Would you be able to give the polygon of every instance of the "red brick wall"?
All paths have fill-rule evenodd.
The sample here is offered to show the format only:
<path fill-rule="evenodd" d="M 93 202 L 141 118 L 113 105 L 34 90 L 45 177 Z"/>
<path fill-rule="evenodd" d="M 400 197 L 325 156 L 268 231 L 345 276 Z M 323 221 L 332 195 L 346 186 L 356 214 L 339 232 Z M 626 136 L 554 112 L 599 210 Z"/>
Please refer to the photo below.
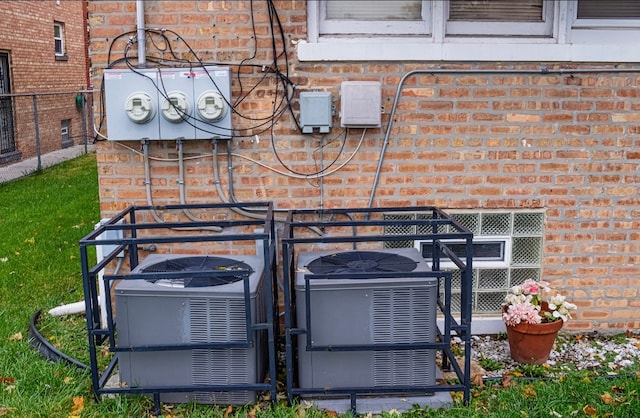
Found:
<path fill-rule="evenodd" d="M 468 208 L 520 209 L 543 208 L 546 213 L 543 276 L 562 288 L 581 307 L 576 319 L 566 326 L 571 330 L 640 328 L 640 197 L 640 151 L 640 72 L 542 73 L 543 63 L 490 64 L 370 62 L 361 63 L 297 62 L 294 43 L 306 36 L 305 1 L 276 1 L 289 53 L 289 75 L 300 91 L 330 91 L 339 111 L 340 83 L 346 80 L 374 80 L 383 83 L 383 128 L 367 130 L 362 146 L 348 164 L 320 181 L 283 175 L 249 161 L 248 157 L 285 172 L 277 157 L 299 173 L 312 173 L 318 169 L 321 141 L 328 142 L 323 149 L 324 166 L 337 157 L 342 139 L 337 112 L 330 135 L 303 135 L 297 132 L 290 114 L 286 113 L 276 124 L 273 140 L 267 132 L 230 141 L 235 195 L 241 201 L 273 201 L 277 208 L 361 207 L 367 206 L 397 86 L 403 74 L 413 70 L 452 68 L 466 72 L 423 74 L 408 79 L 398 104 L 375 198 L 374 206 L 436 205 L 445 209 Z M 184 37 L 202 60 L 234 66 L 252 55 L 253 41 L 248 1 L 144 1 L 147 27 L 164 27 Z M 146 204 L 144 169 L 138 143 L 101 142 L 98 151 L 102 212 L 107 217 L 132 204 Z M 98 86 L 112 40 L 120 34 L 135 30 L 135 1 L 90 1 L 90 53 L 94 69 L 94 84 Z M 212 177 L 211 145 L 207 140 L 186 143 L 185 154 L 196 158 L 186 161 L 187 202 L 220 202 Z M 160 141 L 151 143 L 151 184 L 154 204 L 179 202 L 175 141 Z M 254 2 L 258 51 L 250 63 L 269 65 L 273 62 L 265 2 Z M 238 109 L 262 116 L 271 112 L 276 84 L 273 80 L 253 92 Z M 351 129 L 335 168 L 354 153 L 363 130 Z M 226 143 L 222 143 L 220 161 L 222 187 L 228 191 Z M 242 76 L 244 93 L 263 73 L 245 69 Z M 129 36 L 113 44 L 112 60 L 119 57 Z M 557 63 L 548 68 L 592 68 L 592 64 Z M 482 71 L 500 68 L 516 71 L 488 75 Z M 234 127 L 247 127 L 247 121 L 234 116 Z M 240 86 L 234 75 L 234 96 L 240 94 Z M 183 48 L 177 52 L 187 59 L 192 55 Z"/>
<path fill-rule="evenodd" d="M 12 93 L 43 93 L 80 91 L 88 87 L 88 64 L 86 50 L 86 34 L 84 2 L 63 0 L 57 5 L 55 0 L 44 1 L 14 1 L 0 2 L 0 51 L 9 53 L 11 84 Z M 71 133 L 76 143 L 82 143 L 82 120 L 80 111 L 76 109 L 74 93 L 59 95 L 38 97 L 39 128 L 42 154 L 61 148 L 61 119 L 72 119 Z M 14 98 L 16 141 L 17 147 L 23 158 L 31 157 L 36 155 L 33 100 L 32 96 Z M 56 60 L 54 47 L 53 30 L 54 21 L 64 23 L 66 60 Z"/>

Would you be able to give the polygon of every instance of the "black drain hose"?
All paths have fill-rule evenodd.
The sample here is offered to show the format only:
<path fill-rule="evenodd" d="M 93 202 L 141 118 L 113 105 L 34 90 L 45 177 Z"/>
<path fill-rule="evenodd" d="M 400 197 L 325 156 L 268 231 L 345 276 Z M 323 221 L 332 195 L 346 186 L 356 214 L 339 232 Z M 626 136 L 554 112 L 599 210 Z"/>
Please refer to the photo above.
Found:
<path fill-rule="evenodd" d="M 79 368 L 89 370 L 89 366 L 63 353 L 56 348 L 45 338 L 41 335 L 36 326 L 37 322 L 42 311 L 42 308 L 32 315 L 30 320 L 29 335 L 30 346 L 35 350 L 39 351 L 42 356 L 52 361 L 63 361 Z"/>

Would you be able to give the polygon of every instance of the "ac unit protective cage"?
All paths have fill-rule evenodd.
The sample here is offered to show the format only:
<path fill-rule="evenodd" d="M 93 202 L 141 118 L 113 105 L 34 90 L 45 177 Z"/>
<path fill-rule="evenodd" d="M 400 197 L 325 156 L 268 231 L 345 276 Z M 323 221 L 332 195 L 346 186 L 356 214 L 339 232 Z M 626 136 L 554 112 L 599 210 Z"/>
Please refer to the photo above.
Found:
<path fill-rule="evenodd" d="M 322 279 L 341 281 L 338 275 L 317 274 L 314 280 L 307 274 L 304 280 L 309 282 L 309 291 L 301 292 L 300 280 L 305 276 L 304 266 L 321 255 L 312 253 L 320 249 L 330 249 L 330 253 L 347 250 L 390 251 L 397 254 L 395 243 L 413 242 L 419 240 L 431 240 L 438 245 L 445 245 L 448 240 L 466 240 L 469 254 L 474 234 L 439 208 L 426 206 L 354 208 L 317 210 L 307 209 L 289 211 L 281 239 L 282 247 L 285 332 L 285 351 L 287 396 L 290 403 L 299 397 L 321 404 L 335 406 L 346 400 L 352 412 L 366 412 L 369 405 L 376 400 L 387 405 L 394 404 L 394 408 L 406 408 L 406 400 L 432 393 L 433 397 L 421 398 L 419 402 L 440 407 L 445 403 L 449 392 L 462 392 L 463 401 L 468 404 L 470 400 L 471 373 L 471 313 L 472 257 L 468 257 L 465 262 L 458 260 L 461 283 L 461 310 L 455 313 L 451 311 L 451 282 L 452 272 L 439 270 L 440 256 L 438 250 L 431 266 L 416 261 L 416 267 L 421 264 L 426 271 L 398 273 L 373 273 L 374 280 L 402 277 L 421 277 L 435 277 L 443 291 L 441 295 L 436 291 L 437 311 L 436 342 L 421 344 L 378 344 L 374 347 L 320 344 L 315 339 L 323 336 L 312 330 L 309 345 L 306 340 L 306 319 L 300 311 L 311 311 L 317 303 L 311 298 L 314 290 L 322 289 Z M 449 385 L 426 385 L 405 383 L 388 386 L 376 386 L 373 380 L 365 386 L 337 387 L 333 385 L 321 387 L 308 387 L 304 370 L 306 351 L 316 353 L 326 351 L 330 354 L 353 351 L 400 351 L 404 349 L 427 348 L 441 352 L 441 369 L 454 371 L 460 383 Z M 463 361 L 459 364 L 451 346 L 453 337 L 460 337 Z M 388 229 L 408 231 L 388 236 Z M 426 286 L 422 291 L 433 297 L 431 286 Z M 366 278 L 364 273 L 353 273 L 351 278 Z M 429 215 L 421 217 L 409 216 L 414 213 L 424 213 Z M 299 370 L 299 355 L 303 370 L 301 380 Z M 314 235 L 311 231 L 319 231 L 323 233 Z M 312 364 L 307 370 L 315 371 Z M 319 280 L 320 286 L 312 285 Z"/>
<path fill-rule="evenodd" d="M 411 272 L 430 272 L 431 268 L 413 248 L 375 251 L 327 252 L 299 253 L 295 286 L 297 305 L 297 328 L 305 328 L 306 334 L 298 336 L 298 381 L 301 388 L 332 387 L 336 388 L 355 387 L 384 387 L 398 385 L 435 385 L 435 349 L 367 351 L 316 351 L 313 347 L 333 347 L 341 345 L 406 344 L 419 343 L 435 343 L 436 337 L 437 277 L 407 277 L 398 272 L 396 277 L 353 279 L 349 278 L 349 273 L 341 274 L 346 278 L 326 279 L 314 279 L 308 268 L 308 264 L 323 257 L 352 254 L 366 263 L 368 258 L 378 255 L 400 256 L 416 263 Z"/>
<path fill-rule="evenodd" d="M 143 280 L 121 280 L 115 287 L 117 334 L 116 342 L 119 348 L 165 345 L 183 345 L 234 342 L 240 343 L 247 340 L 247 316 L 252 324 L 264 322 L 267 303 L 263 287 L 264 274 L 263 258 L 255 256 L 215 256 L 219 258 L 249 265 L 252 271 L 248 278 L 248 306 L 245 302 L 245 280 L 213 286 L 195 287 L 174 287 Z M 258 333 L 248 330 L 255 338 L 254 344 L 246 348 L 197 348 L 185 350 L 118 352 L 121 385 L 130 387 L 147 386 L 160 387 L 260 383 L 264 378 L 265 354 L 265 332 Z M 181 403 L 193 401 L 200 403 L 233 404 L 246 404 L 256 401 L 256 391 L 212 392 L 187 392 L 161 393 L 162 402 Z M 207 257 L 199 255 L 160 255 L 154 254 L 149 256 L 133 270 L 132 274 L 142 273 L 148 267 L 165 261 Z M 246 306 L 250 307 L 248 314 Z"/>
<path fill-rule="evenodd" d="M 268 392 L 272 401 L 277 400 L 276 347 L 279 331 L 276 320 L 278 309 L 278 288 L 276 284 L 276 233 L 272 202 L 239 202 L 231 204 L 169 204 L 162 207 L 163 213 L 177 215 L 173 222 L 153 222 L 152 212 L 159 209 L 153 206 L 130 206 L 98 226 L 79 241 L 88 335 L 89 365 L 93 392 L 99 402 L 103 395 L 126 394 L 147 394 L 153 396 L 154 415 L 161 415 L 161 395 L 165 393 L 190 392 L 197 398 L 201 392 L 208 396 L 212 393 L 253 391 Z M 261 350 L 267 353 L 266 367 L 268 374 L 261 383 L 223 384 L 219 385 L 199 384 L 183 386 L 169 380 L 167 386 L 142 386 L 132 387 L 108 384 L 117 378 L 119 357 L 122 352 L 152 352 L 194 350 L 217 348 L 244 349 L 253 347 L 245 342 L 233 342 L 182 344 L 166 346 L 152 346 L 135 349 L 116 345 L 115 303 L 107 296 L 105 306 L 106 325 L 102 325 L 100 294 L 111 294 L 117 281 L 138 281 L 150 278 L 148 273 L 134 274 L 127 271 L 120 272 L 118 256 L 124 251 L 124 261 L 135 268 L 144 257 L 152 244 L 178 251 L 182 248 L 199 248 L 201 253 L 209 252 L 217 256 L 244 259 L 239 253 L 227 256 L 234 248 L 255 249 L 257 256 L 263 259 L 262 282 L 256 289 L 255 305 L 261 301 L 260 291 L 264 292 L 266 320 L 253 324 L 255 332 L 267 335 L 266 341 Z M 219 369 L 219 361 L 226 365 L 235 365 L 234 361 L 246 362 L 251 355 L 238 350 L 241 355 L 230 355 L 229 360 L 219 356 L 213 357 L 210 370 Z M 107 366 L 97 363 L 105 347 L 116 353 Z M 201 221 L 182 221 L 184 210 L 195 211 L 205 219 Z M 114 249 L 96 261 L 93 255 L 98 246 L 106 246 Z M 238 215 L 239 210 L 261 212 L 260 220 Z M 221 233 L 201 232 L 211 228 L 221 228 Z M 157 292 L 176 295 L 175 290 L 164 289 Z M 184 298 L 189 296 L 178 294 L 175 298 Z M 252 261 L 253 268 L 260 267 Z M 260 340 L 256 336 L 254 345 Z M 224 292 L 218 288 L 218 295 Z M 200 274 L 189 273 L 194 277 Z"/>

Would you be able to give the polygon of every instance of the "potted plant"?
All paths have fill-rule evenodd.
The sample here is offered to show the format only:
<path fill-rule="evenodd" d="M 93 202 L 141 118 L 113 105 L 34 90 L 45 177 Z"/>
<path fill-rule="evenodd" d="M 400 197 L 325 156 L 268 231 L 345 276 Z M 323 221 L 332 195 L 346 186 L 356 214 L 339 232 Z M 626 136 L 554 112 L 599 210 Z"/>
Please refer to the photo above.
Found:
<path fill-rule="evenodd" d="M 547 282 L 527 279 L 523 284 L 512 287 L 504 300 L 502 317 L 506 327 L 511 357 L 520 363 L 533 364 L 541 364 L 547 361 L 557 335 L 565 322 L 571 318 L 571 313 L 577 309 L 576 305 L 567 301 L 565 296 L 557 294 L 545 299 L 545 294 L 550 294 L 551 290 Z"/>

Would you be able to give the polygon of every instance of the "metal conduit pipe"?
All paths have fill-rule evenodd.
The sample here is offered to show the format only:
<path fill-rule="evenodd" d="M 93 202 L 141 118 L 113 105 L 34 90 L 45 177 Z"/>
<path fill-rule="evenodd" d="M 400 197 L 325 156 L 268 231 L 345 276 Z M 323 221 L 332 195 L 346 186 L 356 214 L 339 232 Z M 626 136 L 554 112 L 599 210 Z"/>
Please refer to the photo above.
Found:
<path fill-rule="evenodd" d="M 231 161 L 231 153 L 228 154 L 229 163 L 228 167 L 229 173 L 229 182 L 230 198 L 228 198 L 222 189 L 220 181 L 219 165 L 217 160 L 218 154 L 218 140 L 214 139 L 212 142 L 212 160 L 214 176 L 213 181 L 220 199 L 226 204 L 229 204 L 231 199 L 235 205 L 239 203 L 233 193 L 233 179 L 231 173 L 232 168 Z M 237 207 L 229 208 L 239 214 L 254 219 L 265 219 L 265 214 L 249 212 Z M 308 228 L 319 235 L 323 235 L 322 231 L 319 228 L 313 227 Z M 274 221 L 282 223 L 286 222 L 285 218 L 274 217 Z"/>
<path fill-rule="evenodd" d="M 178 150 L 178 154 L 179 176 L 177 181 L 179 188 L 180 202 L 182 205 L 186 205 L 186 194 L 184 161 L 184 157 L 183 140 L 178 138 L 176 145 Z M 194 222 L 198 222 L 202 220 L 192 214 L 187 208 L 183 208 L 183 212 L 188 219 Z M 195 228 L 193 229 L 202 230 L 208 230 L 216 232 L 221 232 L 224 230 L 220 227 L 212 226 L 211 227 Z"/>
<path fill-rule="evenodd" d="M 150 163 L 149 154 L 149 140 L 142 140 L 143 156 L 144 163 L 145 181 L 144 180 L 146 194 L 147 204 L 152 208 L 150 212 L 156 222 L 161 223 L 165 221 L 157 214 L 155 209 L 153 205 L 151 186 Z"/>
<path fill-rule="evenodd" d="M 217 146 L 218 142 L 215 138 L 212 142 L 213 142 L 213 153 L 212 157 L 213 163 L 213 182 L 216 188 L 218 195 L 222 202 L 226 204 L 231 204 L 230 199 L 226 195 L 222 189 L 220 181 L 219 170 L 218 161 L 217 163 L 218 150 Z M 264 215 L 260 214 L 256 214 L 251 212 L 246 211 L 236 207 L 231 207 L 230 209 L 239 214 L 246 217 L 254 219 L 264 219 Z M 234 198 L 232 203 L 237 203 Z M 231 188 L 231 184 L 229 187 Z"/>
<path fill-rule="evenodd" d="M 138 65 L 142 68 L 146 67 L 146 54 L 145 31 L 144 4 L 143 0 L 136 0 L 136 21 L 137 33 L 138 55 Z"/>
<path fill-rule="evenodd" d="M 538 74 L 542 75 L 555 74 L 598 73 L 625 73 L 640 72 L 640 67 L 622 68 L 591 68 L 569 69 L 549 69 L 545 67 L 537 70 L 529 69 L 423 69 L 415 70 L 405 73 L 398 84 L 391 111 L 376 171 L 368 204 L 369 208 L 373 207 L 373 203 L 383 164 L 385 155 L 389 142 L 395 114 L 404 84 L 408 78 L 418 75 L 449 74 Z"/>

